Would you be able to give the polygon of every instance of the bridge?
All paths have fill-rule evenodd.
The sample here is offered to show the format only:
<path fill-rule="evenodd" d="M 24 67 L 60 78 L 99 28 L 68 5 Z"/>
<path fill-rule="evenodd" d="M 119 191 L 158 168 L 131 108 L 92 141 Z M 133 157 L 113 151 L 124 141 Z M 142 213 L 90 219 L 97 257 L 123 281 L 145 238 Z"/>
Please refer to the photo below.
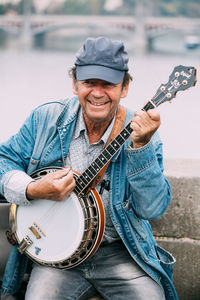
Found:
<path fill-rule="evenodd" d="M 121 33 L 130 37 L 130 33 L 133 34 L 134 44 L 141 47 L 151 49 L 155 39 L 162 35 L 168 34 L 169 32 L 176 31 L 181 33 L 186 32 L 193 34 L 198 34 L 200 30 L 200 19 L 176 18 L 145 17 L 141 18 L 139 15 L 135 17 L 127 16 L 100 16 L 50 15 L 9 15 L 0 17 L 0 32 L 4 32 L 5 35 L 9 37 L 16 37 L 25 43 L 31 45 L 35 40 L 41 44 L 44 43 L 45 36 L 50 32 L 65 28 L 67 35 L 72 36 L 81 35 L 81 32 L 85 34 L 87 30 L 95 35 L 106 33 L 105 34 Z"/>

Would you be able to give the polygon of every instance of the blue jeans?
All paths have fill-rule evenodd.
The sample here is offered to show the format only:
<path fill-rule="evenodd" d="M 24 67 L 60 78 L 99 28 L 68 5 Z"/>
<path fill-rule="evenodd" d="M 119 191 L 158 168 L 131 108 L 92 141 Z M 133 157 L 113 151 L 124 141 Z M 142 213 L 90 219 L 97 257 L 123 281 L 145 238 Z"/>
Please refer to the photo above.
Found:
<path fill-rule="evenodd" d="M 96 290 L 104 299 L 125 300 L 133 299 L 136 300 L 164 300 L 165 298 L 163 289 L 152 279 L 135 263 L 122 243 L 117 242 L 107 245 L 102 245 L 94 255 L 85 262 L 75 268 L 67 270 L 62 270 L 35 265 L 32 271 L 26 294 L 26 300 L 84 300 L 94 295 Z"/>

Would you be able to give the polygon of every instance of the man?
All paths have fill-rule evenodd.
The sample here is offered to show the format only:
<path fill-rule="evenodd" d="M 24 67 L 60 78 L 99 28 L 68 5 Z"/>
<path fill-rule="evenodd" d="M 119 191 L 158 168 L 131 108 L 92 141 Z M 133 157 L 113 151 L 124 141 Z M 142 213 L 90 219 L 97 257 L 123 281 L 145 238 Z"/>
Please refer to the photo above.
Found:
<path fill-rule="evenodd" d="M 156 132 L 160 124 L 160 116 L 156 110 L 138 111 L 134 115 L 127 110 L 124 125 L 131 121 L 132 132 L 130 138 L 112 159 L 102 180 L 97 189 L 101 195 L 105 211 L 106 221 L 105 231 L 101 245 L 94 255 L 84 262 L 72 269 L 62 270 L 33 264 L 32 270 L 26 294 L 26 299 L 85 299 L 97 292 L 105 299 L 178 299 L 172 281 L 172 272 L 173 258 L 162 249 L 157 246 L 153 238 L 148 220 L 160 218 L 170 203 L 170 185 L 163 174 L 162 157 L 162 145 Z M 126 97 L 131 77 L 128 72 L 128 55 L 122 42 L 111 40 L 105 37 L 87 39 L 77 55 L 75 65 L 71 71 L 73 79 L 73 91 L 76 96 L 69 100 L 45 104 L 35 109 L 26 121 L 18 133 L 0 147 L 0 157 L 1 191 L 8 201 L 21 205 L 30 205 L 32 199 L 48 199 L 54 201 L 62 201 L 72 192 L 76 184 L 71 168 L 82 173 L 103 150 L 114 125 L 118 110 L 120 99 Z M 18 283 L 14 283 L 14 272 L 21 272 L 25 268 L 24 257 L 16 254 L 16 247 L 11 253 L 6 271 L 2 290 L 4 294 L 12 293 L 17 290 Z M 49 166 L 62 166 L 67 168 L 46 175 L 40 179 L 35 181 L 29 176 L 34 170 Z M 23 260 L 20 267 L 16 260 Z M 8 285 L 11 277 L 12 284 Z"/>

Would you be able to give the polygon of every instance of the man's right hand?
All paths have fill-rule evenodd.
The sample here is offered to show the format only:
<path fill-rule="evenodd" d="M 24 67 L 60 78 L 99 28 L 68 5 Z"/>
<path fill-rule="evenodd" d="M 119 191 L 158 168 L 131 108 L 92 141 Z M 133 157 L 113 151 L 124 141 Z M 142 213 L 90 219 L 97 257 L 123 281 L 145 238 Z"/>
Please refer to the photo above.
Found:
<path fill-rule="evenodd" d="M 58 201 L 63 201 L 74 189 L 76 185 L 72 170 L 68 168 L 64 168 L 64 169 L 53 172 L 46 175 L 40 179 L 29 183 L 26 190 L 26 195 L 27 199 L 31 200 L 36 199 L 44 199 Z"/>

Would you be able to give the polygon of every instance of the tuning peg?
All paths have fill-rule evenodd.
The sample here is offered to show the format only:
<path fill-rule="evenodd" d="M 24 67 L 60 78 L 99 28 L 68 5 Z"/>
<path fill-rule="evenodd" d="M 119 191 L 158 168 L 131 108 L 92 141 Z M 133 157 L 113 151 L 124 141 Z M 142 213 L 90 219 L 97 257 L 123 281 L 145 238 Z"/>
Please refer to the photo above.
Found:
<path fill-rule="evenodd" d="M 172 94 L 171 93 L 167 93 L 166 97 L 167 95 L 167 98 L 171 98 Z"/>
<path fill-rule="evenodd" d="M 161 91 L 165 91 L 166 87 L 165 89 L 165 86 L 161 86 L 160 89 Z"/>
<path fill-rule="evenodd" d="M 183 85 L 187 85 L 188 81 L 187 83 L 187 80 L 183 80 L 182 83 Z"/>

